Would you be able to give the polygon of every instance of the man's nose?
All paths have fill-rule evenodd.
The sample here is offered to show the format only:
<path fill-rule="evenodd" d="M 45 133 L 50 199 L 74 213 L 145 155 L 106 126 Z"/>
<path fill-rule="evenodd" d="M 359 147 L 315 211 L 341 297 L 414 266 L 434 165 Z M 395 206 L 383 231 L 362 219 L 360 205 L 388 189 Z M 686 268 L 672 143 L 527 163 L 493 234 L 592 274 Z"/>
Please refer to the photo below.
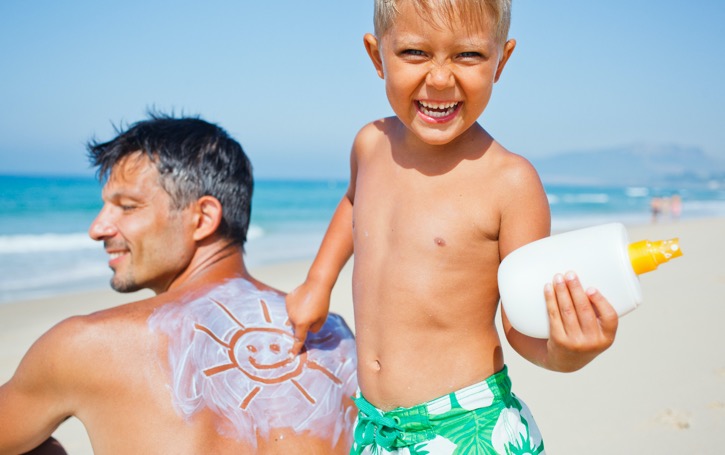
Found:
<path fill-rule="evenodd" d="M 99 213 L 89 227 L 89 236 L 94 240 L 99 241 L 113 236 L 116 232 L 115 226 L 110 219 L 105 208 L 104 207 Z"/>
<path fill-rule="evenodd" d="M 454 86 L 454 75 L 450 68 L 447 64 L 434 64 L 430 69 L 427 76 L 426 81 L 428 84 L 440 90 Z"/>

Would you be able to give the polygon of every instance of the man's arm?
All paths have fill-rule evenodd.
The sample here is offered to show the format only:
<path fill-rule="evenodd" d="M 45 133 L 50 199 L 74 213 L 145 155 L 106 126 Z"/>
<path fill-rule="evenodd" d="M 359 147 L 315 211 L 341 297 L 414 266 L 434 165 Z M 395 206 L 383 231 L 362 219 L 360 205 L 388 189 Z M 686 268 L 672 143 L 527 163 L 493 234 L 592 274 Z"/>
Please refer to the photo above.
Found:
<path fill-rule="evenodd" d="M 542 287 L 550 320 L 550 336 L 548 340 L 531 338 L 515 330 L 511 325 L 502 307 L 503 327 L 510 345 L 521 355 L 531 362 L 550 370 L 568 372 L 580 369 L 613 344 L 618 324 L 617 313 L 602 295 L 594 289 L 584 290 L 573 271 L 561 271 L 560 275 L 552 278 L 552 283 Z M 499 247 L 501 260 L 516 248 L 549 235 L 550 231 L 550 211 L 544 190 L 533 167 L 522 159 L 520 163 L 511 167 L 505 178 L 510 188 L 503 205 L 499 240 Z"/>
<path fill-rule="evenodd" d="M 35 342 L 24 357 L 12 378 L 5 384 L 0 387 L 0 448 L 0 454 L 8 454 L 15 455 L 32 450 L 47 440 L 59 425 L 72 414 L 70 402 L 66 387 L 69 370 L 72 366 L 72 358 L 67 358 L 65 353 L 73 332 L 72 322 L 63 322 L 52 329 Z"/>

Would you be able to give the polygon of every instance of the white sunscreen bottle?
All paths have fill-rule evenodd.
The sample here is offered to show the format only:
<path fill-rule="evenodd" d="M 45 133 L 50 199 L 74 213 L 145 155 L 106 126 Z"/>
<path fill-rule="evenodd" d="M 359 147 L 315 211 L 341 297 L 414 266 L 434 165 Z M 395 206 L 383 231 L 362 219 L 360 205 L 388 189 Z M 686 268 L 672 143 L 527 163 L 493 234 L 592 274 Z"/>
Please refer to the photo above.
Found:
<path fill-rule="evenodd" d="M 630 243 L 625 227 L 619 223 L 610 223 L 555 235 L 533 242 L 513 251 L 501 262 L 498 273 L 499 290 L 503 307 L 510 322 L 516 330 L 528 336 L 545 339 L 549 337 L 549 320 L 543 291 L 545 283 L 551 282 L 556 273 L 575 272 L 584 288 L 596 287 L 621 316 L 630 312 L 639 306 L 643 299 L 638 275 L 654 270 L 661 264 L 682 255 L 677 238 L 661 241 L 642 241 Z"/>

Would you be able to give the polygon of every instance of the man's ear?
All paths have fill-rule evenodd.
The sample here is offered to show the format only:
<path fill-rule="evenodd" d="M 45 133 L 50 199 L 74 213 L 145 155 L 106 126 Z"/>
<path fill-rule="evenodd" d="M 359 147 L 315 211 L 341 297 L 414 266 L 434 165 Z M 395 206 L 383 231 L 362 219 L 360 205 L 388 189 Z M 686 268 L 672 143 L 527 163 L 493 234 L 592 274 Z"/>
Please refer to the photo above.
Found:
<path fill-rule="evenodd" d="M 373 35 L 367 32 L 364 37 L 364 44 L 367 52 L 371 60 L 375 67 L 377 73 L 380 78 L 384 80 L 384 71 L 379 40 Z"/>
<path fill-rule="evenodd" d="M 498 65 L 495 76 L 494 82 L 498 82 L 499 79 L 507 62 L 511 56 L 514 50 L 517 42 L 513 39 L 509 39 L 504 45 L 503 51 L 500 59 Z"/>
<path fill-rule="evenodd" d="M 198 199 L 194 205 L 195 211 L 195 223 L 193 237 L 194 241 L 200 241 L 212 235 L 217 231 L 222 220 L 223 210 L 222 205 L 218 199 L 212 196 L 206 195 Z"/>

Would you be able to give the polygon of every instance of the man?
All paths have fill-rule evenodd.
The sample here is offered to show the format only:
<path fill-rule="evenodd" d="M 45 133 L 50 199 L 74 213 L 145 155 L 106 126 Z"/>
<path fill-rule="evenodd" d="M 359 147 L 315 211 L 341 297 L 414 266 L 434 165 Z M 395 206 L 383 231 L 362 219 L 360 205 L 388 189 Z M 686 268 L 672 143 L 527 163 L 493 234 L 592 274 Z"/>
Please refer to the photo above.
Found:
<path fill-rule="evenodd" d="M 121 293 L 149 288 L 156 296 L 89 315 L 69 318 L 48 331 L 31 347 L 11 380 L 0 388 L 0 454 L 15 454 L 29 450 L 48 438 L 63 420 L 74 415 L 84 423 L 96 454 L 140 454 L 347 453 L 355 414 L 350 397 L 356 389 L 354 340 L 343 320 L 334 315 L 319 333 L 311 335 L 301 356 L 290 356 L 293 340 L 282 293 L 254 279 L 245 268 L 243 251 L 250 215 L 253 183 L 250 164 L 240 145 L 220 128 L 199 119 L 152 115 L 149 120 L 138 122 L 110 142 L 89 144 L 90 157 L 105 182 L 103 193 L 104 206 L 88 230 L 93 239 L 104 242 L 113 274 L 110 286 Z"/>

